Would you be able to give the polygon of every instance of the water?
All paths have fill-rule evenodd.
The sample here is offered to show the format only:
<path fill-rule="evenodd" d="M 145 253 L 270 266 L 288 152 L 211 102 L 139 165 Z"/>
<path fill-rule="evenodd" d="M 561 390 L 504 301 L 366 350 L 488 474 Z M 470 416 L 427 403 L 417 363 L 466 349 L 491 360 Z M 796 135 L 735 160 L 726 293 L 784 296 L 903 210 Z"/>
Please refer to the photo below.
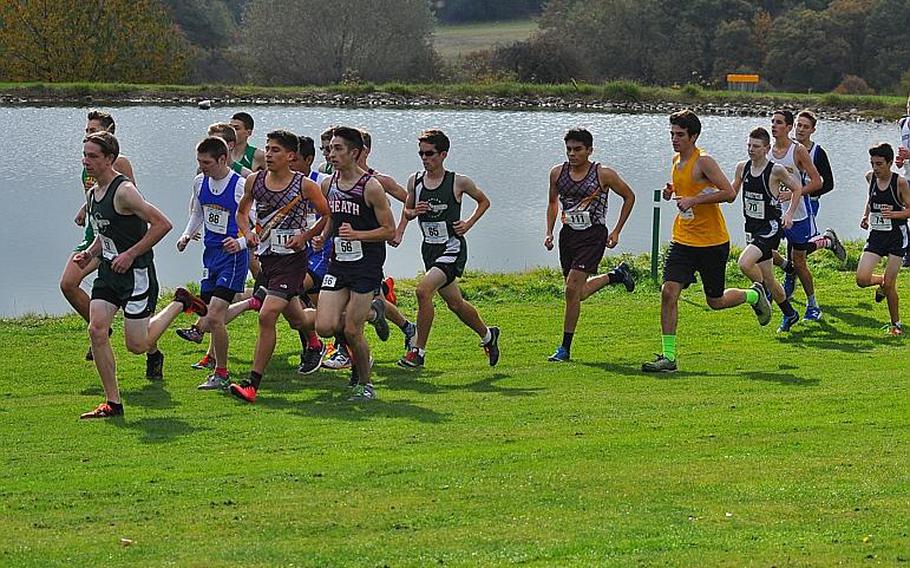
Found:
<path fill-rule="evenodd" d="M 549 167 L 564 160 L 563 134 L 570 126 L 585 125 L 595 138 L 595 159 L 615 168 L 636 192 L 638 202 L 613 254 L 650 250 L 653 189 L 662 187 L 668 178 L 671 156 L 666 115 L 650 115 L 532 112 L 307 108 L 291 107 L 219 108 L 203 111 L 190 107 L 119 107 L 113 111 L 123 152 L 132 161 L 141 192 L 170 218 L 176 228 L 154 249 L 161 285 L 173 287 L 199 278 L 202 248 L 196 243 L 180 255 L 174 246 L 186 222 L 188 198 L 196 167 L 194 148 L 210 123 L 227 119 L 238 110 L 251 111 L 257 123 L 252 142 L 260 147 L 269 129 L 284 128 L 316 138 L 327 125 L 346 124 L 367 128 L 374 138 L 371 166 L 395 177 L 402 184 L 420 167 L 415 138 L 424 128 L 443 128 L 453 141 L 446 167 L 472 177 L 491 199 L 492 207 L 468 235 L 469 268 L 491 271 L 519 271 L 538 266 L 558 266 L 557 252 L 543 249 Z M 57 314 L 70 311 L 56 284 L 66 258 L 83 233 L 71 220 L 83 199 L 80 178 L 81 142 L 87 108 L 2 107 L 0 114 L 9 134 L 0 144 L 6 174 L 0 181 L 0 197 L 5 203 L 6 220 L 0 226 L 0 316 L 14 316 L 31 312 Z M 868 146 L 879 141 L 898 142 L 894 124 L 832 123 L 821 121 L 815 138 L 830 153 L 837 189 L 823 199 L 818 225 L 834 227 L 844 239 L 865 238 L 858 225 L 865 199 L 864 172 L 868 171 Z M 712 154 L 731 178 L 736 162 L 745 158 L 746 134 L 755 126 L 768 126 L 769 119 L 749 117 L 704 117 L 700 146 Z M 401 247 L 389 250 L 386 273 L 401 277 L 414 276 L 422 267 L 419 251 L 419 230 L 412 222 Z M 723 205 L 733 240 L 741 245 L 744 238 L 740 203 Z M 672 204 L 662 204 L 662 240 L 666 241 L 673 216 Z M 611 224 L 618 212 L 620 200 L 611 195 Z"/>

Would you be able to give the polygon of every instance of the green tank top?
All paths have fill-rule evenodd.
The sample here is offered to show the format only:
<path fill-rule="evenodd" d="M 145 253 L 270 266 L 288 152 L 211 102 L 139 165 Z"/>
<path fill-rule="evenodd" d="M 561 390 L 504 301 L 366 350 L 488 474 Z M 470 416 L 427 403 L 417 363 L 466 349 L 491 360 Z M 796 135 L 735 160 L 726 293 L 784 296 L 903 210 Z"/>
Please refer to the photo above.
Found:
<path fill-rule="evenodd" d="M 230 169 L 239 174 L 242 174 L 242 169 L 243 171 L 244 165 L 240 162 L 242 161 L 235 161 L 231 164 Z"/>
<path fill-rule="evenodd" d="M 241 159 L 236 161 L 235 163 L 238 163 L 242 166 L 252 170 L 253 166 L 256 149 L 257 148 L 253 146 L 248 144 L 245 152 Z M 239 170 L 234 170 L 238 171 L 239 174 Z"/>
<path fill-rule="evenodd" d="M 429 204 L 430 210 L 418 216 L 419 225 L 424 236 L 424 242 L 428 244 L 444 244 L 451 238 L 458 238 L 452 225 L 461 219 L 461 203 L 455 199 L 455 173 L 451 171 L 446 171 L 442 182 L 435 188 L 429 188 L 424 185 L 425 172 L 419 173 L 415 179 L 415 190 L 417 201 L 423 201 Z"/>
<path fill-rule="evenodd" d="M 112 181 L 101 200 L 97 202 L 92 192 L 87 195 L 87 206 L 88 216 L 95 234 L 100 237 L 102 244 L 101 260 L 103 264 L 109 264 L 116 256 L 132 247 L 143 238 L 148 229 L 148 224 L 136 215 L 123 215 L 115 211 L 114 202 L 114 197 L 121 184 L 128 179 L 124 175 L 118 175 Z M 153 254 L 151 249 L 135 259 L 132 267 L 139 268 L 147 267 L 152 264 Z"/>
<path fill-rule="evenodd" d="M 96 181 L 94 176 L 88 174 L 87 169 L 83 167 L 81 178 L 83 185 L 85 191 L 87 191 L 95 185 Z"/>

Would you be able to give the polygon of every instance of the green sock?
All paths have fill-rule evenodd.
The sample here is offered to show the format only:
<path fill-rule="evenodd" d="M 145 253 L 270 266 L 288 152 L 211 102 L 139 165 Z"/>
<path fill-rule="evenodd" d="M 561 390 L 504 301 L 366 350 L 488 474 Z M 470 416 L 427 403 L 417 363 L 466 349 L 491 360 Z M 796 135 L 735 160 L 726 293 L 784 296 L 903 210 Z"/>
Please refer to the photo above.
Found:
<path fill-rule="evenodd" d="M 744 290 L 746 297 L 746 301 L 748 304 L 753 306 L 757 304 L 759 300 L 759 293 L 755 290 L 751 288 Z"/>
<path fill-rule="evenodd" d="M 676 361 L 676 335 L 662 335 L 662 339 L 663 353 L 664 357 L 672 361 Z"/>

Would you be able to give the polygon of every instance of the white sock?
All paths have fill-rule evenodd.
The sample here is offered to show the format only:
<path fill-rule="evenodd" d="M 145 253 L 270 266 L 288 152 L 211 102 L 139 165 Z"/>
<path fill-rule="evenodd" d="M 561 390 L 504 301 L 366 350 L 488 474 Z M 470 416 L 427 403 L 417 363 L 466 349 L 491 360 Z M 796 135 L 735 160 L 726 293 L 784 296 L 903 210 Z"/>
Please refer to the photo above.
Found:
<path fill-rule="evenodd" d="M 488 327 L 485 335 L 483 339 L 482 340 L 482 344 L 486 344 L 490 342 L 492 339 L 492 334 L 490 328 Z"/>

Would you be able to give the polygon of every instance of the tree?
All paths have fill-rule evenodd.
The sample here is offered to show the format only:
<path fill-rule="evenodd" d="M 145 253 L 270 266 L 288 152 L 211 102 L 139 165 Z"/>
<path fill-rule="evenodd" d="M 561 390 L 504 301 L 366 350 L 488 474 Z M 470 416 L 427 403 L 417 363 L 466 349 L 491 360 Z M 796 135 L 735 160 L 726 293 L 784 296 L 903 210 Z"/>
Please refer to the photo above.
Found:
<path fill-rule="evenodd" d="M 716 31 L 713 44 L 713 50 L 717 55 L 713 63 L 713 76 L 717 78 L 723 78 L 726 74 L 743 71 L 758 72 L 763 59 L 763 54 L 757 42 L 752 26 L 744 20 L 738 19 L 732 21 L 720 23 Z"/>
<path fill-rule="evenodd" d="M 431 5 L 438 20 L 447 23 L 456 22 L 487 21 L 504 20 L 528 17 L 540 12 L 544 0 L 498 0 L 494 2 L 487 0 L 432 0 Z"/>
<path fill-rule="evenodd" d="M 868 0 L 834 0 L 826 10 L 831 22 L 833 36 L 845 40 L 850 46 L 847 62 L 844 73 L 861 77 L 866 73 L 867 64 L 864 48 L 866 40 L 866 20 L 873 7 L 873 3 Z"/>
<path fill-rule="evenodd" d="M 867 67 L 863 77 L 877 90 L 892 88 L 898 84 L 910 58 L 910 29 L 907 24 L 910 20 L 910 3 L 905 0 L 877 0 L 869 11 L 865 24 L 865 48 L 863 52 Z"/>
<path fill-rule="evenodd" d="M 158 0 L 6 0 L 0 6 L 0 50 L 5 55 L 0 60 L 0 76 L 5 80 L 62 82 L 73 81 L 174 83 L 182 81 L 186 75 L 186 55 L 189 45 L 167 16 Z"/>
<path fill-rule="evenodd" d="M 374 0 L 368 3 L 357 0 L 336 0 L 330 3 L 322 0 L 251 0 L 243 16 L 243 45 L 250 62 L 250 74 L 254 80 L 268 84 L 325 84 L 353 76 L 372 81 L 405 80 L 411 81 L 430 78 L 435 74 L 436 60 L 431 43 L 433 19 L 426 0 Z"/>
<path fill-rule="evenodd" d="M 829 13 L 800 9 L 788 13 L 774 20 L 772 31 L 768 39 L 768 51 L 765 61 L 765 70 L 771 82 L 784 89 L 829 91 L 840 82 L 848 66 L 850 46 L 846 40 L 833 34 L 834 27 Z"/>

